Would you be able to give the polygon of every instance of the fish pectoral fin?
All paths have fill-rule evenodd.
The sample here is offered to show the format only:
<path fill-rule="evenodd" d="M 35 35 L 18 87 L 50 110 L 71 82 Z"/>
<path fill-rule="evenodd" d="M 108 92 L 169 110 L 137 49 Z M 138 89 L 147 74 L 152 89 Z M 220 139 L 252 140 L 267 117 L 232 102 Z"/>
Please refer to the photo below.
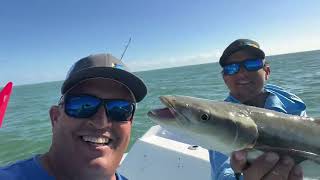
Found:
<path fill-rule="evenodd" d="M 314 162 L 320 165 L 320 155 L 310 152 L 300 150 L 292 149 L 277 147 L 259 146 L 261 147 L 256 147 L 254 148 L 265 152 L 273 152 L 277 153 L 281 156 L 283 156 L 287 155 L 293 158 L 296 164 L 298 164 L 306 160 L 309 160 Z"/>

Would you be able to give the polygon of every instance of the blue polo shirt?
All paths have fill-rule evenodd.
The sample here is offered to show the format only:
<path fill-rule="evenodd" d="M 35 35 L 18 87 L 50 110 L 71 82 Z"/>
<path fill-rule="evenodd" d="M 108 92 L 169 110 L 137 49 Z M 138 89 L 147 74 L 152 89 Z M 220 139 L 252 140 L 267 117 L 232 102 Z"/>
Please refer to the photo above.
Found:
<path fill-rule="evenodd" d="M 3 167 L 0 167 L 0 180 L 55 180 L 55 177 L 49 175 L 45 169 L 43 168 L 38 159 L 39 159 L 39 155 L 36 155 L 29 159 L 19 161 L 11 165 Z M 126 180 L 128 179 L 121 175 L 117 173 L 116 172 L 116 176 L 117 180 Z"/>
<path fill-rule="evenodd" d="M 265 103 L 264 108 L 269 109 L 288 114 L 306 116 L 306 106 L 304 102 L 300 98 L 295 95 L 291 93 L 286 91 L 280 87 L 271 84 L 267 84 L 264 88 L 266 92 L 269 92 L 269 96 L 267 98 Z M 230 158 L 227 156 L 217 151 L 209 150 L 209 154 L 211 166 L 211 175 L 213 180 L 234 180 L 235 176 L 233 171 L 230 165 Z M 224 100 L 228 102 L 241 103 L 237 99 L 230 95 Z M 240 179 L 244 179 L 241 176 Z"/>

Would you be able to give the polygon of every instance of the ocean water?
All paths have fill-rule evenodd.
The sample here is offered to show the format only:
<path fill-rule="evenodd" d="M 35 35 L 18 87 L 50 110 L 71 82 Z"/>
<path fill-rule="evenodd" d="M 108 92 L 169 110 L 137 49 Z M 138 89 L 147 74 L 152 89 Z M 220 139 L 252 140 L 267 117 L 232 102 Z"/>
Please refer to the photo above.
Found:
<path fill-rule="evenodd" d="M 14 161 L 32 156 L 34 154 L 42 153 L 47 151 L 51 142 L 51 126 L 48 114 L 49 107 L 58 102 L 60 95 L 60 89 L 62 82 L 50 82 L 40 84 L 17 86 L 14 87 L 2 128 L 0 130 L 0 166 L 7 164 Z M 140 72 L 136 73 L 139 76 L 144 79 L 148 87 L 149 94 L 138 106 L 134 121 L 130 148 L 137 138 L 141 137 L 154 123 L 148 119 L 146 113 L 152 108 L 161 107 L 158 96 L 172 94 L 193 96 L 198 97 L 216 100 L 222 100 L 227 96 L 228 92 L 221 77 L 221 69 L 218 63 L 205 64 L 181 67 Z M 304 100 L 307 105 L 307 115 L 314 117 L 320 117 L 320 50 L 318 51 L 313 51 L 266 57 L 271 66 L 271 76 L 269 82 L 283 87 L 296 94 Z"/>

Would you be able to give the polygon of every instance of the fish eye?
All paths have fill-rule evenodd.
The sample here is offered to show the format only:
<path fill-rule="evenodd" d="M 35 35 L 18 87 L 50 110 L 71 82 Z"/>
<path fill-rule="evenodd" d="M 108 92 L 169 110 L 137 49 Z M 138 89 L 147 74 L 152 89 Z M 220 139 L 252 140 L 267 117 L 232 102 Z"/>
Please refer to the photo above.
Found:
<path fill-rule="evenodd" d="M 207 114 L 205 113 L 200 116 L 200 117 L 202 121 L 206 121 L 209 120 L 210 116 Z"/>

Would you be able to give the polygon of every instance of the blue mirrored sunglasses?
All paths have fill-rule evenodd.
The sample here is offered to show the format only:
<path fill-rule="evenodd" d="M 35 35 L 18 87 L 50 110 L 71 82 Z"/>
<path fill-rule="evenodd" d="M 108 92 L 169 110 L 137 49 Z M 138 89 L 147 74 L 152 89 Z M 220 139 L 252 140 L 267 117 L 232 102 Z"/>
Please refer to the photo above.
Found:
<path fill-rule="evenodd" d="M 105 109 L 107 117 L 112 121 L 118 122 L 122 122 L 129 121 L 132 119 L 135 109 L 135 104 L 136 103 L 125 100 L 117 99 L 102 99 L 91 95 L 87 95 L 81 94 L 83 95 L 67 95 L 65 98 L 64 104 L 65 108 L 65 113 L 69 116 L 76 118 L 88 118 L 94 115 L 98 110 L 101 105 L 103 105 Z"/>
<path fill-rule="evenodd" d="M 264 67 L 264 63 L 262 59 L 249 59 L 244 61 L 237 63 L 228 64 L 224 66 L 223 67 L 223 74 L 226 75 L 233 75 L 239 72 L 241 66 L 242 66 L 248 71 L 256 71 Z"/>

